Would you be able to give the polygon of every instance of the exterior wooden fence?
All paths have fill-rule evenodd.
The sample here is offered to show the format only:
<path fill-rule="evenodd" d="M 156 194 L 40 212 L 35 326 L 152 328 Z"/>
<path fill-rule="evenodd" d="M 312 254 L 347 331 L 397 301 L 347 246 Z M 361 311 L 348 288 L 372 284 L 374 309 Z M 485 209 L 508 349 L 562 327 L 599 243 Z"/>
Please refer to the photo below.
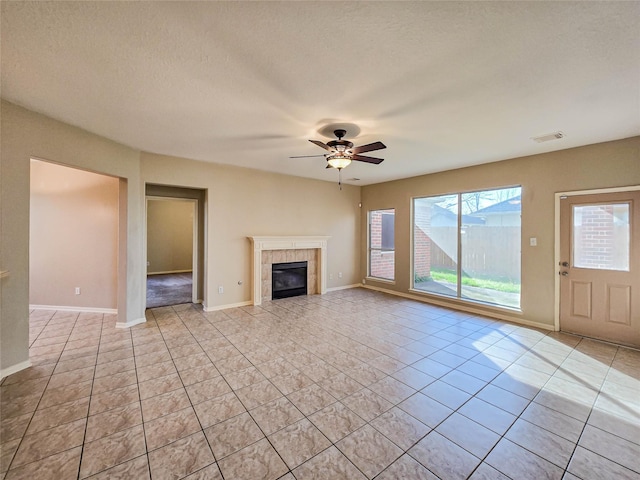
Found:
<path fill-rule="evenodd" d="M 521 269 L 521 235 L 519 226 L 487 226 L 480 225 L 464 227 L 462 238 L 462 256 L 461 260 L 463 272 L 473 276 L 506 279 L 519 281 Z M 431 267 L 456 270 L 457 258 L 456 252 L 457 238 L 457 227 L 432 227 L 430 232 L 431 244 Z"/>

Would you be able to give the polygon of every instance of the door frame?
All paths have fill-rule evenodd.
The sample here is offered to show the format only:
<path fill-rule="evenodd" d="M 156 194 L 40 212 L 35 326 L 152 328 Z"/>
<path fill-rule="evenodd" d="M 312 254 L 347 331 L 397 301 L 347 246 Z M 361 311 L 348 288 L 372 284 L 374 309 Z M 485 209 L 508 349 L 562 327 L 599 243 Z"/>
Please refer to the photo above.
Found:
<path fill-rule="evenodd" d="M 560 226 L 560 208 L 561 198 L 568 197 L 586 195 L 625 192 L 636 191 L 640 190 L 640 185 L 630 185 L 632 186 L 613 187 L 607 188 L 559 192 L 555 193 L 555 208 L 554 243 L 554 271 L 556 271 L 554 278 L 554 331 L 560 331 L 560 277 L 557 273 L 561 261 L 560 248 L 561 233 Z"/>
<path fill-rule="evenodd" d="M 198 250 L 198 200 L 189 198 L 172 197 L 145 195 L 145 204 L 144 227 L 143 255 L 145 266 L 145 280 L 148 276 L 147 270 L 148 254 L 147 250 L 148 230 L 147 222 L 148 218 L 148 205 L 149 201 L 172 201 L 187 202 L 192 204 L 193 222 L 192 255 L 192 303 L 199 303 L 198 294 L 198 267 L 199 263 Z M 147 292 L 146 279 L 144 285 L 145 310 L 147 309 L 146 304 Z"/>

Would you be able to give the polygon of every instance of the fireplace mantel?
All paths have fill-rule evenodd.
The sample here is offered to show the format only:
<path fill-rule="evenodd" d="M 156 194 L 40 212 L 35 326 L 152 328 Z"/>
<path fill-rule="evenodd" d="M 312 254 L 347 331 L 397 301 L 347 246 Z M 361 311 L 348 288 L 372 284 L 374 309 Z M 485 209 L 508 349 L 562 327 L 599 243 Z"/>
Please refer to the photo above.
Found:
<path fill-rule="evenodd" d="M 318 284 L 317 289 L 321 295 L 326 292 L 327 250 L 327 243 L 330 236 L 250 236 L 249 238 L 252 243 L 253 248 L 252 261 L 252 299 L 253 305 L 260 305 L 262 302 L 262 265 L 261 258 L 263 250 L 288 250 L 311 249 L 318 249 L 319 254 L 318 263 L 319 270 L 317 277 Z"/>

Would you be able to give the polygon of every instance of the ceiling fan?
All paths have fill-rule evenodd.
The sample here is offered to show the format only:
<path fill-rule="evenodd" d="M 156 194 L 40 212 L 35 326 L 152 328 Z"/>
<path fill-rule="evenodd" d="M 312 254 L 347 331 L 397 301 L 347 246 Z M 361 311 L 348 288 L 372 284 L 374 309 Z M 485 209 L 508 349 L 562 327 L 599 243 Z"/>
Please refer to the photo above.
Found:
<path fill-rule="evenodd" d="M 346 134 L 346 130 L 342 129 L 337 129 L 333 132 L 337 139 L 326 143 L 316 140 L 308 140 L 312 143 L 328 151 L 328 154 L 320 155 L 295 156 L 290 158 L 300 158 L 324 156 L 328 163 L 326 168 L 334 168 L 340 171 L 347 166 L 353 161 L 360 161 L 375 164 L 380 164 L 384 159 L 360 155 L 360 153 L 368 152 L 387 148 L 382 142 L 376 142 L 356 147 L 349 140 L 342 140 Z"/>

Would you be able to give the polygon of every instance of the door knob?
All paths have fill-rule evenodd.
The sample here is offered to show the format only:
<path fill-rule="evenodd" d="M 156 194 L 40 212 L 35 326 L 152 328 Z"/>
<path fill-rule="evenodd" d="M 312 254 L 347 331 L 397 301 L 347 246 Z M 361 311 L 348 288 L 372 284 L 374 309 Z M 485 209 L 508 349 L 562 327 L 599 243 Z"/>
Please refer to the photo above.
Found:
<path fill-rule="evenodd" d="M 567 271 L 563 271 L 559 273 L 563 276 L 568 276 L 569 274 Z"/>
<path fill-rule="evenodd" d="M 569 267 L 569 263 L 565 261 L 566 262 L 561 262 L 561 266 L 565 267 Z"/>

